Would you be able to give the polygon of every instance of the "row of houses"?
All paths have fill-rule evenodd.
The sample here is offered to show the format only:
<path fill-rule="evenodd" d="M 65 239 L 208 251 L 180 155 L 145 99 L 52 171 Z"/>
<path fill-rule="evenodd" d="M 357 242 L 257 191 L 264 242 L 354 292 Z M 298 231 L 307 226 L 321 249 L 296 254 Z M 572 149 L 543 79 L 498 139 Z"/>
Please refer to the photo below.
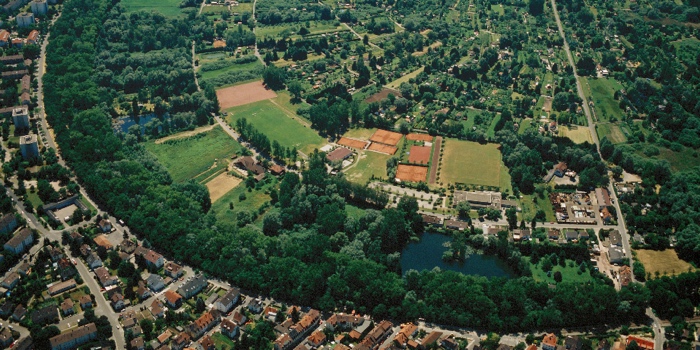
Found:
<path fill-rule="evenodd" d="M 0 47 L 6 47 L 11 44 L 13 48 L 14 47 L 19 48 L 26 44 L 37 45 L 39 41 L 39 31 L 35 30 L 31 31 L 26 38 L 22 38 L 18 37 L 11 38 L 11 33 L 3 28 L 0 32 Z"/>
<path fill-rule="evenodd" d="M 320 311 L 311 308 L 297 323 L 293 324 L 291 319 L 286 320 L 285 322 L 275 328 L 275 330 L 279 335 L 274 343 L 274 350 L 288 350 L 293 348 L 308 336 L 319 324 L 321 319 Z M 298 307 L 292 306 L 288 311 L 289 314 L 300 311 Z M 315 340 L 320 341 L 320 339 Z"/>

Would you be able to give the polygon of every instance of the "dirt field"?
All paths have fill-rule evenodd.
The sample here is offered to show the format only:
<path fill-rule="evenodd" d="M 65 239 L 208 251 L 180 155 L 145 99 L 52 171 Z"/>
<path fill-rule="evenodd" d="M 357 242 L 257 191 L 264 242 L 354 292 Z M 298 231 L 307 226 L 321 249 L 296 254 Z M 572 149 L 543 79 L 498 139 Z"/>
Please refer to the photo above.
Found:
<path fill-rule="evenodd" d="M 218 90 L 216 92 L 220 107 L 222 110 L 251 103 L 276 97 L 277 95 L 274 91 L 267 89 L 263 86 L 262 81 L 233 86 Z"/>
<path fill-rule="evenodd" d="M 426 181 L 428 171 L 428 167 L 423 166 L 419 166 L 399 164 L 397 169 L 396 178 L 402 181 L 407 182 L 417 182 Z"/>
<path fill-rule="evenodd" d="M 236 177 L 231 176 L 224 172 L 216 177 L 210 181 L 205 184 L 208 189 L 210 194 L 210 198 L 212 203 L 220 198 L 229 191 L 236 187 L 236 186 L 242 182 L 242 180 Z"/>
<path fill-rule="evenodd" d="M 407 140 L 415 141 L 432 142 L 433 138 L 433 136 L 426 134 L 421 134 L 411 133 L 406 136 Z"/>
<path fill-rule="evenodd" d="M 397 149 L 396 147 L 386 145 L 372 142 L 368 148 L 368 150 L 370 150 L 385 154 L 392 155 L 396 153 Z"/>
<path fill-rule="evenodd" d="M 589 130 L 587 127 L 577 126 L 565 127 L 567 126 L 559 126 L 559 132 L 560 136 L 567 137 L 577 144 L 580 144 L 586 142 L 593 143 L 591 135 Z"/>
<path fill-rule="evenodd" d="M 403 135 L 399 133 L 379 129 L 374 133 L 370 139 L 370 141 L 381 143 L 387 145 L 396 146 L 401 139 Z"/>
<path fill-rule="evenodd" d="M 409 157 L 408 159 L 409 163 L 422 164 L 426 165 L 429 163 L 431 155 L 431 147 L 425 146 L 412 146 L 410 149 Z"/>
<path fill-rule="evenodd" d="M 553 98 L 549 97 L 545 97 L 545 101 L 543 106 L 543 110 L 548 113 L 551 112 Z"/>
<path fill-rule="evenodd" d="M 693 267 L 689 263 L 678 258 L 677 253 L 672 249 L 667 249 L 663 251 L 645 250 L 635 250 L 638 259 L 641 261 L 645 268 L 646 272 L 651 274 L 651 278 L 655 278 L 657 271 L 661 276 L 666 275 L 674 275 L 686 272 Z"/>
<path fill-rule="evenodd" d="M 397 97 L 402 97 L 401 93 L 397 90 L 387 88 L 383 88 L 380 92 L 377 93 L 372 95 L 365 100 L 366 103 L 378 102 L 386 98 L 390 93 Z"/>
<path fill-rule="evenodd" d="M 195 129 L 191 131 L 187 131 L 179 133 L 162 138 L 156 140 L 155 142 L 156 144 L 160 144 L 166 141 L 176 139 L 189 137 L 194 135 L 212 130 L 216 125 L 208 125 L 210 126 L 205 126 L 198 128 Z"/>
<path fill-rule="evenodd" d="M 340 146 L 341 145 L 357 149 L 363 149 L 367 146 L 368 142 L 344 137 L 340 137 L 342 138 L 337 142 Z"/>

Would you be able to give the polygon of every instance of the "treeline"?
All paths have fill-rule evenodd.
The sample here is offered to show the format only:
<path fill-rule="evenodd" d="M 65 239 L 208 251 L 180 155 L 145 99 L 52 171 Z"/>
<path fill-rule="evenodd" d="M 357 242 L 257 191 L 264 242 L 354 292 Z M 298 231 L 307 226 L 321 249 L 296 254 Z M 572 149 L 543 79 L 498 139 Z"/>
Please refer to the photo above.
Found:
<path fill-rule="evenodd" d="M 695 316 L 695 306 L 700 303 L 700 273 L 696 272 L 690 272 L 680 273 L 679 275 L 671 277 L 667 276 L 650 280 L 645 283 L 650 292 L 650 305 L 660 318 L 669 320 L 677 316 L 686 318 Z"/>
<path fill-rule="evenodd" d="M 236 130 L 240 133 L 242 138 L 250 142 L 252 146 L 262 153 L 270 155 L 282 161 L 288 159 L 292 162 L 296 162 L 297 156 L 297 147 L 291 148 L 281 146 L 277 140 L 270 141 L 268 137 L 263 133 L 254 128 L 253 125 L 248 122 L 246 118 L 242 118 L 237 120 L 235 124 Z"/>
<path fill-rule="evenodd" d="M 329 20 L 333 19 L 333 14 L 330 7 L 313 2 L 294 0 L 276 0 L 272 1 L 266 1 L 256 5 L 256 18 L 259 23 L 266 25 L 273 25 L 282 23 L 299 22 L 315 20 Z"/>

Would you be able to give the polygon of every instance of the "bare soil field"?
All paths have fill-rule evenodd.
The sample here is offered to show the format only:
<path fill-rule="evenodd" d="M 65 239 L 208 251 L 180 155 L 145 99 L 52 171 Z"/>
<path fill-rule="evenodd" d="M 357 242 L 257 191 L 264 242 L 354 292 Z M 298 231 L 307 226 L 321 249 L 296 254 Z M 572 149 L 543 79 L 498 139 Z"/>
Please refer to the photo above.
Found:
<path fill-rule="evenodd" d="M 675 275 L 693 270 L 692 265 L 685 261 L 680 259 L 674 249 L 667 249 L 663 251 L 658 251 L 641 249 L 635 251 L 639 260 L 644 265 L 646 272 L 650 274 L 651 278 L 655 278 L 657 273 L 661 276 L 668 275 Z"/>
<path fill-rule="evenodd" d="M 215 178 L 205 184 L 208 189 L 210 194 L 210 198 L 212 203 L 220 198 L 229 191 L 236 187 L 236 186 L 242 182 L 242 180 L 236 177 L 231 176 L 225 172 L 215 177 Z"/>
<path fill-rule="evenodd" d="M 431 155 L 431 147 L 425 146 L 411 146 L 408 161 L 410 163 L 427 165 L 429 163 Z"/>
<path fill-rule="evenodd" d="M 344 137 L 340 137 L 342 138 L 337 142 L 340 146 L 341 145 L 357 149 L 364 149 L 368 144 L 368 142 Z"/>
<path fill-rule="evenodd" d="M 409 133 L 406 137 L 408 140 L 415 141 L 432 142 L 433 138 L 433 136 L 426 134 Z"/>
<path fill-rule="evenodd" d="M 370 150 L 385 154 L 392 155 L 396 153 L 397 149 L 396 147 L 372 142 L 368 148 L 368 150 Z"/>
<path fill-rule="evenodd" d="M 276 97 L 277 95 L 274 91 L 265 87 L 261 81 L 253 82 L 229 87 L 217 90 L 216 92 L 220 107 L 222 110 L 251 103 L 269 99 Z"/>
<path fill-rule="evenodd" d="M 370 141 L 381 143 L 387 145 L 396 146 L 401 139 L 403 135 L 399 133 L 379 129 L 371 136 Z"/>
<path fill-rule="evenodd" d="M 366 99 L 365 100 L 366 103 L 378 102 L 386 98 L 390 93 L 397 97 L 402 97 L 401 93 L 397 90 L 392 89 L 388 88 L 384 88 L 379 92 L 377 93 L 372 95 Z"/>
<path fill-rule="evenodd" d="M 428 167 L 422 166 L 407 165 L 403 164 L 399 164 L 397 169 L 396 178 L 402 181 L 407 182 L 417 182 L 426 181 L 428 171 Z"/>

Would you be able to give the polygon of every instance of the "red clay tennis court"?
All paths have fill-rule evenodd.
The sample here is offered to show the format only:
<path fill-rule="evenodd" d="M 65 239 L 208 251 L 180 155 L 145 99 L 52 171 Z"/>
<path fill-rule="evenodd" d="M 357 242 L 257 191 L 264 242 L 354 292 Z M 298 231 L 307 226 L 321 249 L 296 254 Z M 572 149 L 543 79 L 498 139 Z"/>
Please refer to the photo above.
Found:
<path fill-rule="evenodd" d="M 396 178 L 402 181 L 407 182 L 425 182 L 427 175 L 428 171 L 428 167 L 411 165 L 399 164 L 397 169 Z"/>
<path fill-rule="evenodd" d="M 406 136 L 407 140 L 415 141 L 432 142 L 433 138 L 433 136 L 426 134 L 421 134 L 411 133 Z"/>
<path fill-rule="evenodd" d="M 340 137 L 342 138 L 337 142 L 340 146 L 341 145 L 357 149 L 363 149 L 370 143 L 368 142 L 344 137 Z"/>
<path fill-rule="evenodd" d="M 385 130 L 378 129 L 375 133 L 371 136 L 370 141 L 381 143 L 387 145 L 396 146 L 399 142 L 401 140 L 402 134 Z"/>
<path fill-rule="evenodd" d="M 392 155 L 396 153 L 397 149 L 396 147 L 391 146 L 372 142 L 374 143 L 371 143 L 368 149 L 369 150 L 375 151 L 381 153 Z"/>
<path fill-rule="evenodd" d="M 430 160 L 431 152 L 432 148 L 427 146 L 411 146 L 408 161 L 409 163 L 429 165 L 428 164 Z"/>

